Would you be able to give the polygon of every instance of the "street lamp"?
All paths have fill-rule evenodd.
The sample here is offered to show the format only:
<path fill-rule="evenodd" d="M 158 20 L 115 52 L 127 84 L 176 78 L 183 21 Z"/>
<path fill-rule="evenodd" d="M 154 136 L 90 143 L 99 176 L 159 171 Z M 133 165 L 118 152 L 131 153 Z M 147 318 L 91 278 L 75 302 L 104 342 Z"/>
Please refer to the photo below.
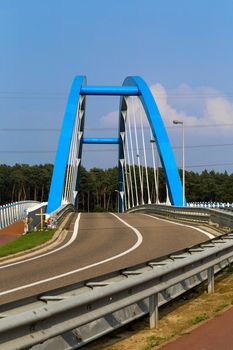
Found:
<path fill-rule="evenodd" d="M 182 204 L 184 207 L 185 203 L 185 161 L 184 144 L 184 122 L 179 120 L 173 120 L 173 124 L 178 125 L 182 125 L 182 181 L 183 185 L 182 198 Z"/>

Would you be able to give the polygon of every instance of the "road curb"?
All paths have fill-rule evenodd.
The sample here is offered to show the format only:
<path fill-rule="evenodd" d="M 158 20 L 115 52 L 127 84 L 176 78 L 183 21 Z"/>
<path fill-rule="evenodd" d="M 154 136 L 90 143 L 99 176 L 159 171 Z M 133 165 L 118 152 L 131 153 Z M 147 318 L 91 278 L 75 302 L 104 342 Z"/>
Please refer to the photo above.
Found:
<path fill-rule="evenodd" d="M 73 213 L 69 213 L 65 219 L 62 222 L 60 226 L 53 236 L 50 240 L 42 244 L 31 249 L 27 250 L 14 254 L 8 255 L 10 256 L 2 257 L 0 259 L 0 266 L 6 263 L 16 262 L 17 261 L 22 259 L 23 258 L 29 258 L 39 253 L 43 253 L 56 247 L 64 241 L 67 235 L 68 231 L 68 230 L 64 228 Z"/>

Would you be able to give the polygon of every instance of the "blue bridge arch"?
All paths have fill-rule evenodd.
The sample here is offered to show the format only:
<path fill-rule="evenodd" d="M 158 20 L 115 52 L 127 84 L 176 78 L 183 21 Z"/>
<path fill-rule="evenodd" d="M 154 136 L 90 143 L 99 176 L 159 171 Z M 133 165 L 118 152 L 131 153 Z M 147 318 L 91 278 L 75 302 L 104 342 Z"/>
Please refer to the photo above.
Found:
<path fill-rule="evenodd" d="M 60 207 L 62 203 L 69 155 L 72 145 L 72 138 L 75 126 L 76 118 L 80 119 L 78 134 L 79 142 L 80 142 L 77 156 L 76 179 L 74 189 L 74 203 L 79 187 L 80 170 L 82 155 L 82 145 L 86 143 L 104 144 L 119 144 L 119 176 L 118 180 L 119 200 L 119 212 L 123 211 L 123 177 L 121 162 L 124 156 L 123 151 L 123 140 L 122 135 L 125 131 L 125 126 L 124 122 L 127 114 L 127 107 L 126 100 L 127 96 L 138 96 L 140 99 L 146 114 L 159 154 L 162 166 L 164 170 L 170 198 L 172 205 L 182 206 L 182 186 L 178 170 L 168 136 L 161 116 L 154 98 L 149 88 L 143 79 L 137 76 L 132 76 L 125 79 L 122 86 L 90 86 L 86 85 L 86 76 L 76 76 L 73 82 L 68 99 L 61 131 L 51 183 L 48 202 L 47 212 L 50 213 Z M 87 95 L 114 95 L 121 96 L 120 102 L 119 119 L 119 138 L 84 138 L 85 120 L 85 100 Z"/>

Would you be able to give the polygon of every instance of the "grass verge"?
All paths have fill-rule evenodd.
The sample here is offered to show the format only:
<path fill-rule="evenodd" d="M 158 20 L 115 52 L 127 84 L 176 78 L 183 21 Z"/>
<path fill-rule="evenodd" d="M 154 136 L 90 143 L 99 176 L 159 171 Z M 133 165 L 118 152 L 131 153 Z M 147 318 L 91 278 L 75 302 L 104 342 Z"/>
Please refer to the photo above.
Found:
<path fill-rule="evenodd" d="M 46 230 L 44 231 L 28 232 L 28 233 L 22 236 L 17 239 L 6 244 L 7 245 L 0 246 L 0 257 L 4 257 L 13 254 L 33 248 L 42 244 L 46 242 L 52 238 L 55 232 L 55 230 Z"/>
<path fill-rule="evenodd" d="M 164 342 L 168 340 L 170 340 L 166 337 L 150 336 L 148 338 L 147 336 L 146 342 L 146 346 L 141 350 L 150 350 L 154 348 L 156 346 L 158 346 Z"/>
<path fill-rule="evenodd" d="M 203 314 L 201 314 L 197 316 L 193 319 L 191 320 L 191 324 L 195 325 L 203 321 L 208 319 L 210 317 L 205 313 Z"/>

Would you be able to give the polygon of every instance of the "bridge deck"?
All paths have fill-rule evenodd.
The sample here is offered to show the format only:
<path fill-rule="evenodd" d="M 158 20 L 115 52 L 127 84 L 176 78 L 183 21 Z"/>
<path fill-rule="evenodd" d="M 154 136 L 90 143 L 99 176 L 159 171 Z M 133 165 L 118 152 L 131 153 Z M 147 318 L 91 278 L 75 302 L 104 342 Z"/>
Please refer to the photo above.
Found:
<path fill-rule="evenodd" d="M 121 214 L 116 217 L 109 213 L 97 213 L 93 214 L 83 213 L 81 217 L 77 231 L 77 215 L 74 215 L 70 225 L 68 234 L 65 240 L 59 248 L 61 250 L 46 252 L 51 254 L 44 256 L 37 256 L 36 259 L 28 261 L 22 261 L 16 264 L 1 265 L 0 283 L 1 287 L 0 292 L 0 302 L 1 304 L 43 292 L 73 283 L 89 279 L 106 273 L 125 268 L 150 259 L 170 253 L 174 251 L 207 240 L 207 236 L 193 228 L 140 214 Z M 126 225 L 131 225 L 139 231 L 139 235 L 132 228 Z M 142 243 L 140 240 L 140 233 L 142 236 Z M 118 218 L 125 221 L 120 221 Z"/>

